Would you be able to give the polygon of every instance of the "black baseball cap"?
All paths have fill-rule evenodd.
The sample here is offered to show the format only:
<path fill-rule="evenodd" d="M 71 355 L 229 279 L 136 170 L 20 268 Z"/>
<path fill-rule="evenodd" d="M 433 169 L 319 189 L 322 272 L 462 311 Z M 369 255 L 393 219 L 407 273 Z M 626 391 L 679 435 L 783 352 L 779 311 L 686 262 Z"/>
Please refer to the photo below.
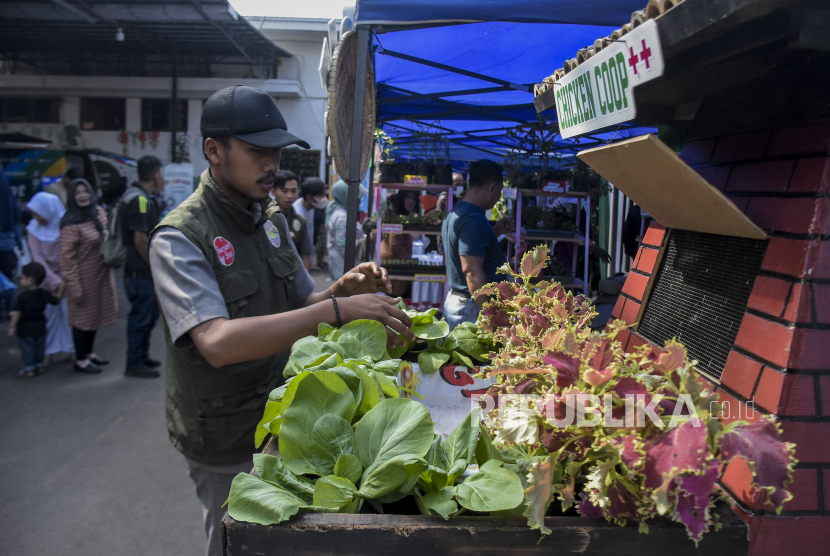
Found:
<path fill-rule="evenodd" d="M 246 143 L 265 148 L 279 148 L 295 144 L 307 149 L 311 146 L 305 141 L 288 132 L 286 123 L 275 102 L 268 93 L 252 87 L 238 85 L 218 90 L 204 104 L 201 115 L 200 130 L 203 138 L 230 135 Z"/>

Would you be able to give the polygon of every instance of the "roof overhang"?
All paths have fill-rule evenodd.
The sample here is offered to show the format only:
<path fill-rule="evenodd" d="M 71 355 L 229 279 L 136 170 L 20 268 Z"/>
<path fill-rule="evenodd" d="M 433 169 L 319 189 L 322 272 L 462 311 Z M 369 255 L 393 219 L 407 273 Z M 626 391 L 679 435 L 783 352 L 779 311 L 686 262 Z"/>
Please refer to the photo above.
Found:
<path fill-rule="evenodd" d="M 4 94 L 12 94 L 16 96 L 74 96 L 164 98 L 169 98 L 172 85 L 172 78 L 146 77 L 121 77 L 114 79 L 102 77 L 31 75 L 0 75 L 0 88 Z M 303 97 L 301 84 L 297 80 L 275 79 L 204 78 L 186 77 L 177 79 L 177 97 L 182 98 L 190 98 L 205 99 L 221 88 L 237 85 L 245 85 L 257 88 L 275 97 L 284 98 L 299 98 Z"/>
<path fill-rule="evenodd" d="M 41 59 L 44 55 L 77 57 L 79 61 L 93 55 L 113 62 L 134 62 L 148 59 L 237 58 L 259 69 L 261 75 L 268 76 L 262 69 L 274 64 L 277 58 L 292 56 L 268 39 L 244 18 L 238 16 L 226 0 L 133 0 L 126 2 L 115 0 L 31 0 L 24 2 L 0 1 L 0 57 L 14 60 Z"/>

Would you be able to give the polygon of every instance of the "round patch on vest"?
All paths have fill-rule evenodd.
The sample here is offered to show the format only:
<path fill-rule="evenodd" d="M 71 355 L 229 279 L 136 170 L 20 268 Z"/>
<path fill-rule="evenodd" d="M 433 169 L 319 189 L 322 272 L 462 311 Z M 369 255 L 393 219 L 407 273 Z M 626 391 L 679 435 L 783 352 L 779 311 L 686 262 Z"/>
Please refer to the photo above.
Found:
<path fill-rule="evenodd" d="M 295 219 L 292 223 L 292 227 L 295 232 L 299 232 L 302 226 L 301 222 L 300 221 Z"/>
<path fill-rule="evenodd" d="M 234 262 L 235 252 L 231 243 L 223 237 L 219 236 L 214 239 L 213 244 L 218 257 L 222 265 L 229 266 Z"/>
<path fill-rule="evenodd" d="M 281 237 L 279 232 L 276 226 L 270 221 L 266 221 L 264 225 L 265 231 L 270 242 L 278 249 L 281 245 Z"/>

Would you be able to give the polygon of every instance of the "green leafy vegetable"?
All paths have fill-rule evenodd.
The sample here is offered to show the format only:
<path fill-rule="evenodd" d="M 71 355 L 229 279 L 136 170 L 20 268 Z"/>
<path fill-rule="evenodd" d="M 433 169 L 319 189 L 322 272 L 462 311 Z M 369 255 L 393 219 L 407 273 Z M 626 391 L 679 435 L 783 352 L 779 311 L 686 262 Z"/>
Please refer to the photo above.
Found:
<path fill-rule="evenodd" d="M 458 505 L 455 500 L 456 491 L 456 487 L 447 487 L 435 492 L 426 494 L 422 494 L 416 489 L 416 502 L 421 512 L 426 515 L 439 515 L 445 519 L 447 519 L 458 511 Z"/>
<path fill-rule="evenodd" d="M 317 469 L 326 474 L 334 473 L 334 466 L 339 456 L 352 454 L 354 450 L 354 433 L 348 421 L 333 413 L 328 413 L 321 416 L 313 427 L 308 448 L 311 455 L 318 464 Z"/>
<path fill-rule="evenodd" d="M 325 371 L 308 374 L 300 384 L 292 404 L 284 413 L 284 420 L 280 430 L 279 447 L 283 462 L 287 468 L 296 474 L 309 474 L 326 475 L 330 473 L 339 453 L 333 457 L 308 448 L 313 443 L 312 436 L 315 425 L 320 418 L 327 414 L 333 414 L 349 422 L 354 414 L 355 404 L 354 397 L 345 382 L 334 373 Z"/>
<path fill-rule="evenodd" d="M 508 469 L 490 469 L 457 484 L 469 466 L 475 464 L 480 435 L 479 410 L 472 411 L 445 441 L 434 432 L 432 418 L 425 406 L 400 396 L 395 377 L 411 364 L 393 357 L 385 347 L 386 330 L 378 322 L 363 321 L 337 329 L 328 325 L 320 325 L 317 336 L 296 343 L 290 363 L 294 373 L 287 383 L 271 392 L 254 439 L 259 445 L 269 432 L 279 436 L 280 458 L 259 453 L 253 460 L 258 477 L 241 475 L 235 480 L 229 510 L 236 519 L 265 524 L 278 523 L 301 511 L 334 512 L 357 512 L 365 499 L 380 513 L 384 505 L 412 495 L 423 513 L 448 517 L 459 513 L 459 504 L 504 508 L 511 489 L 498 496 L 489 491 L 505 486 L 504 476 L 513 476 L 513 485 L 522 483 L 517 475 Z M 432 336 L 446 335 L 446 322 L 436 322 L 434 309 L 423 313 L 412 313 L 414 331 L 447 351 L 420 355 L 439 366 L 458 356 L 456 339 Z M 470 501 L 462 502 L 462 491 Z M 501 463 L 493 455 L 491 461 Z"/>
<path fill-rule="evenodd" d="M 502 467 L 503 463 L 496 460 L 490 460 L 482 466 L 479 471 L 469 477 L 457 487 L 457 497 L 462 506 L 471 510 L 485 512 L 508 510 L 519 506 L 524 499 L 524 491 L 519 477 L 514 473 Z"/>
<path fill-rule="evenodd" d="M 362 319 L 350 322 L 340 328 L 340 337 L 337 342 L 346 347 L 345 358 L 361 358 L 367 356 L 374 361 L 380 360 L 385 352 L 387 338 L 384 325 L 376 321 Z"/>
<path fill-rule="evenodd" d="M 284 521 L 299 512 L 300 508 L 306 506 L 306 502 L 295 495 L 273 484 L 246 474 L 239 474 L 233 480 L 229 497 L 229 514 L 235 520 L 267 525 Z"/>
<path fill-rule="evenodd" d="M 476 459 L 480 466 L 492 459 L 502 461 L 502 458 L 499 452 L 493 445 L 488 432 L 483 425 L 479 424 L 480 433 L 478 442 L 476 446 L 475 453 Z"/>
<path fill-rule="evenodd" d="M 255 434 L 255 446 L 258 448 L 267 436 L 267 435 L 271 433 L 270 424 L 273 420 L 279 416 L 282 410 L 282 403 L 279 401 L 273 401 L 269 400 L 266 404 L 266 406 L 263 417 L 257 426 Z"/>
<path fill-rule="evenodd" d="M 449 471 L 450 481 L 454 481 L 467 467 L 470 463 L 474 461 L 476 445 L 479 439 L 480 408 L 475 408 L 456 428 L 440 446 Z"/>
<path fill-rule="evenodd" d="M 405 465 L 406 459 L 398 457 L 391 459 L 385 460 L 367 470 L 362 481 L 360 489 L 358 493 L 362 498 L 380 498 L 395 491 L 407 481 L 408 475 Z"/>
<path fill-rule="evenodd" d="M 313 494 L 313 503 L 315 506 L 339 510 L 345 506 L 355 498 L 357 490 L 354 484 L 349 479 L 333 476 L 327 476 L 319 479 L 315 484 Z"/>
<path fill-rule="evenodd" d="M 429 411 L 419 403 L 400 398 L 383 400 L 363 417 L 355 428 L 356 445 L 356 454 L 366 468 L 399 457 L 421 458 L 428 452 L 433 438 L 433 426 Z"/>
<path fill-rule="evenodd" d="M 360 479 L 363 473 L 363 465 L 357 457 L 351 454 L 342 454 L 337 460 L 335 464 L 334 471 L 335 476 L 345 478 L 356 484 Z"/>
<path fill-rule="evenodd" d="M 439 353 L 421 352 L 418 357 L 418 364 L 420 369 L 423 373 L 430 374 L 435 372 L 441 368 L 450 358 L 450 355 L 443 353 Z"/>
<path fill-rule="evenodd" d="M 312 482 L 304 477 L 295 475 L 286 468 L 280 459 L 274 456 L 265 454 L 256 454 L 253 456 L 254 464 L 254 468 L 258 476 L 263 480 L 274 484 L 284 489 L 292 492 L 303 499 L 309 498 L 313 492 L 313 486 Z"/>

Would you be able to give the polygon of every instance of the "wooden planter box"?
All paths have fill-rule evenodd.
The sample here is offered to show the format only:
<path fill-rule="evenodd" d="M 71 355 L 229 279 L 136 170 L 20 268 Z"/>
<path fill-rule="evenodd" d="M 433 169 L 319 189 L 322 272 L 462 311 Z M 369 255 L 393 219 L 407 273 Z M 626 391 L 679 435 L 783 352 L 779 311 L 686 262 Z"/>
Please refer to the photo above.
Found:
<path fill-rule="evenodd" d="M 501 556 L 518 554 L 553 556 L 575 554 L 586 556 L 662 555 L 681 556 L 742 556 L 748 554 L 749 545 L 747 525 L 723 504 L 716 509 L 723 526 L 720 531 L 707 533 L 698 547 L 689 539 L 683 526 L 665 519 L 651 521 L 649 535 L 640 534 L 636 526 L 621 528 L 603 520 L 578 517 L 548 517 L 544 520 L 553 533 L 540 541 L 540 533 L 529 529 L 524 518 L 458 517 L 447 521 L 440 517 L 362 514 L 299 514 L 284 524 L 268 526 L 237 522 L 226 515 L 222 525 L 225 556 L 261 555 L 265 556 L 302 555 L 363 556 L 378 554 L 400 556 L 486 555 Z"/>

